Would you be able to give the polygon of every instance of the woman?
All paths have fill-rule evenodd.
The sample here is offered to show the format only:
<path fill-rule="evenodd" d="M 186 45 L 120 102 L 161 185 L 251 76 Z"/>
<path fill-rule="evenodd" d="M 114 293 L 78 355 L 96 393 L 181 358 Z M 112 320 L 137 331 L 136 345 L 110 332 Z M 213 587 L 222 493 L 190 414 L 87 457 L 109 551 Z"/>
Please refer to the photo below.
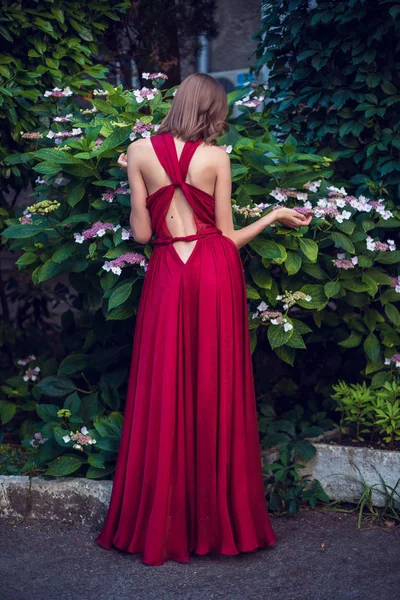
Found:
<path fill-rule="evenodd" d="M 131 228 L 136 242 L 153 244 L 137 314 L 125 415 L 110 504 L 104 526 L 96 541 L 102 546 L 140 554 L 142 562 L 149 565 L 161 565 L 168 560 L 187 563 L 191 553 L 203 555 L 209 552 L 228 555 L 252 551 L 275 544 L 276 538 L 270 523 L 264 492 L 250 346 L 244 273 L 239 250 L 275 221 L 290 227 L 308 225 L 311 218 L 285 208 L 276 209 L 240 230 L 235 230 L 232 222 L 230 161 L 227 152 L 215 145 L 215 140 L 227 127 L 228 108 L 226 95 L 221 85 L 209 75 L 196 73 L 187 77 L 178 88 L 171 107 L 155 136 L 134 141 L 127 150 L 127 167 L 131 193 Z M 119 164 L 125 164 L 123 154 Z"/>

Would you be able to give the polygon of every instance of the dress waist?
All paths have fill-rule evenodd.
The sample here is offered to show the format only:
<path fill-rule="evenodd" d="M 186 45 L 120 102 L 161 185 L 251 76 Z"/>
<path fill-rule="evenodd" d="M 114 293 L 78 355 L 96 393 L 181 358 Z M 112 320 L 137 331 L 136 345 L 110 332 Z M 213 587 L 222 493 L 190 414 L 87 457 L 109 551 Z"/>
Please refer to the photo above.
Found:
<path fill-rule="evenodd" d="M 184 241 L 188 242 L 200 239 L 201 238 L 206 237 L 210 235 L 222 235 L 222 231 L 215 227 L 209 227 L 197 233 L 186 236 L 179 236 L 167 238 L 163 238 L 159 237 L 154 240 L 150 241 L 150 244 L 155 246 L 160 245 L 165 245 L 179 241 Z"/>

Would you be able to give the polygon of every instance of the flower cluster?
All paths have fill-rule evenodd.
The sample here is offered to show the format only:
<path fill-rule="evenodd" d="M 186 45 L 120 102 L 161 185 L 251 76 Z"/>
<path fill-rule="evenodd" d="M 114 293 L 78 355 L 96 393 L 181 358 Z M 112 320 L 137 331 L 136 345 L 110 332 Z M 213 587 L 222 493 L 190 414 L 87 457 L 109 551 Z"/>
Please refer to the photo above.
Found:
<path fill-rule="evenodd" d="M 32 447 L 38 448 L 39 446 L 40 445 L 46 442 L 50 438 L 43 438 L 41 432 L 37 432 L 36 434 L 35 432 L 33 439 L 29 440 L 31 441 L 29 442 Z"/>
<path fill-rule="evenodd" d="M 23 216 L 19 217 L 19 222 L 22 224 L 32 224 L 32 216 L 28 209 L 25 209 L 23 212 Z"/>
<path fill-rule="evenodd" d="M 120 194 L 125 195 L 130 194 L 130 189 L 127 187 L 128 183 L 124 181 L 121 181 L 119 186 L 114 190 L 110 188 L 107 189 L 102 195 L 102 199 L 107 202 L 111 203 L 114 199 L 117 194 Z"/>
<path fill-rule="evenodd" d="M 141 103 L 145 100 L 151 100 L 155 98 L 156 94 L 160 93 L 159 92 L 158 89 L 154 88 L 151 89 L 144 87 L 139 90 L 134 90 L 133 93 L 135 97 L 137 103 Z"/>
<path fill-rule="evenodd" d="M 313 300 L 311 296 L 299 291 L 292 292 L 288 291 L 284 291 L 283 295 L 278 295 L 275 299 L 283 302 L 283 309 L 285 310 L 291 307 L 300 300 L 309 301 Z"/>
<path fill-rule="evenodd" d="M 30 381 L 28 380 L 34 381 L 38 378 L 40 371 L 40 367 L 36 366 L 36 367 L 26 370 L 24 375 L 23 378 L 24 381 Z"/>
<path fill-rule="evenodd" d="M 82 427 L 80 431 L 73 432 L 71 431 L 69 435 L 63 436 L 63 441 L 68 444 L 70 441 L 74 441 L 73 448 L 79 450 L 83 451 L 83 446 L 86 446 L 96 444 L 96 439 L 89 435 L 88 436 L 88 431 L 87 427 Z"/>
<path fill-rule="evenodd" d="M 257 97 L 257 96 L 249 94 L 247 94 L 243 99 L 235 101 L 235 105 L 246 106 L 244 107 L 254 108 L 260 105 L 263 101 L 265 97 L 265 94 L 262 94 Z"/>
<path fill-rule="evenodd" d="M 104 140 L 105 139 L 101 137 L 97 137 L 99 138 L 96 138 L 94 146 L 94 150 L 95 150 L 99 149 Z"/>
<path fill-rule="evenodd" d="M 218 147 L 225 150 L 229 155 L 232 151 L 232 145 L 219 145 Z"/>
<path fill-rule="evenodd" d="M 400 354 L 395 354 L 390 358 L 385 358 L 385 365 L 395 364 L 395 365 L 398 369 L 400 366 Z"/>
<path fill-rule="evenodd" d="M 40 215 L 44 215 L 56 211 L 61 206 L 59 202 L 55 200 L 44 200 L 32 205 L 27 207 L 27 210 L 31 213 L 39 214 Z"/>
<path fill-rule="evenodd" d="M 345 253 L 338 253 L 336 259 L 332 259 L 333 264 L 339 269 L 347 270 L 349 269 L 353 269 L 358 263 L 358 258 L 359 257 L 355 256 L 350 259 L 346 259 L 345 257 Z"/>
<path fill-rule="evenodd" d="M 95 107 L 94 107 L 90 109 L 80 109 L 80 112 L 84 115 L 89 115 L 98 112 L 97 108 Z"/>
<path fill-rule="evenodd" d="M 100 221 L 97 221 L 89 228 L 85 230 L 80 233 L 74 233 L 74 238 L 76 243 L 82 243 L 87 240 L 96 237 L 102 237 L 106 234 L 107 230 L 111 230 L 115 232 L 122 226 L 118 225 L 115 225 L 111 223 L 104 223 Z M 124 239 L 128 239 L 130 236 L 123 238 Z"/>
<path fill-rule="evenodd" d="M 17 362 L 17 364 L 21 366 L 25 366 L 31 362 L 35 360 L 36 360 L 36 356 L 32 354 L 33 355 L 31 355 L 24 359 L 19 359 Z"/>
<path fill-rule="evenodd" d="M 400 276 L 396 276 L 398 277 L 393 277 L 391 278 L 393 283 L 391 285 L 392 289 L 393 287 L 397 293 L 400 293 Z"/>
<path fill-rule="evenodd" d="M 151 81 L 159 79 L 160 80 L 167 80 L 168 78 L 169 77 L 165 74 L 160 72 L 156 73 L 150 73 L 152 74 L 145 72 L 147 73 L 142 73 L 142 78 L 147 80 L 151 80 Z"/>
<path fill-rule="evenodd" d="M 370 251 L 394 251 L 396 250 L 396 246 L 394 240 L 387 240 L 387 242 L 376 241 L 375 242 L 371 236 L 367 236 L 366 241 L 367 249 Z"/>
<path fill-rule="evenodd" d="M 64 116 L 57 116 L 52 118 L 53 122 L 57 122 L 62 123 L 67 122 L 71 122 L 73 119 L 72 120 L 73 114 L 71 113 Z"/>
<path fill-rule="evenodd" d="M 157 131 L 160 126 L 159 124 L 155 125 L 150 123 L 144 124 L 141 120 L 137 119 L 135 124 L 132 128 L 132 132 L 129 137 L 131 141 L 135 140 L 139 135 L 143 138 L 148 138 L 151 136 L 151 132 Z"/>
<path fill-rule="evenodd" d="M 68 85 L 67 87 L 63 89 L 59 88 L 56 87 L 49 91 L 45 91 L 44 96 L 45 97 L 51 97 L 55 98 L 66 97 L 71 96 L 73 93 Z"/>
<path fill-rule="evenodd" d="M 147 262 L 146 258 L 142 254 L 134 252 L 129 252 L 123 254 L 114 260 L 105 262 L 102 268 L 108 272 L 110 271 L 117 275 L 120 275 L 123 267 L 130 265 L 139 264 L 147 272 Z"/>
<path fill-rule="evenodd" d="M 39 139 L 43 137 L 43 134 L 38 132 L 24 132 L 26 133 L 22 133 L 22 138 L 27 139 L 32 139 L 34 140 Z"/>
<path fill-rule="evenodd" d="M 263 300 L 257 308 L 257 310 L 252 317 L 253 319 L 258 318 L 264 322 L 269 322 L 273 325 L 279 325 L 283 324 L 284 330 L 285 332 L 289 331 L 293 329 L 293 325 L 289 322 L 287 318 L 282 315 L 279 311 L 274 311 L 268 310 L 268 306 Z"/>
<path fill-rule="evenodd" d="M 61 409 L 57 412 L 57 416 L 60 418 L 67 418 L 71 417 L 72 413 L 67 409 Z"/>
<path fill-rule="evenodd" d="M 248 205 L 242 206 L 232 205 L 232 209 L 237 213 L 242 215 L 246 217 L 260 217 L 263 211 L 271 205 L 266 203 L 260 203 L 253 206 Z"/>
<path fill-rule="evenodd" d="M 73 128 L 72 131 L 67 131 L 55 132 L 51 130 L 47 133 L 46 137 L 50 139 L 54 139 L 56 143 L 60 143 L 65 139 L 71 138 L 78 139 L 78 135 L 79 136 L 83 133 L 81 128 Z"/>
<path fill-rule="evenodd" d="M 93 90 L 93 96 L 108 96 L 109 94 L 110 93 L 106 90 L 100 89 L 97 89 Z"/>
<path fill-rule="evenodd" d="M 353 196 L 348 195 L 344 188 L 338 188 L 334 186 L 328 186 L 328 197 L 319 199 L 316 203 L 316 206 L 312 206 L 307 193 L 299 192 L 293 188 L 282 189 L 278 187 L 271 191 L 269 194 L 279 202 L 287 202 L 291 197 L 304 202 L 303 207 L 316 216 L 320 218 L 331 217 L 340 223 L 351 218 L 353 214 L 350 210 L 341 210 L 349 207 L 361 212 L 368 212 L 375 210 L 385 221 L 394 215 L 385 208 L 383 198 L 375 201 L 369 199 L 362 195 L 357 198 Z M 316 193 L 321 185 L 321 180 L 305 183 L 304 188 L 309 192 Z M 301 207 L 294 208 L 302 213 Z"/>

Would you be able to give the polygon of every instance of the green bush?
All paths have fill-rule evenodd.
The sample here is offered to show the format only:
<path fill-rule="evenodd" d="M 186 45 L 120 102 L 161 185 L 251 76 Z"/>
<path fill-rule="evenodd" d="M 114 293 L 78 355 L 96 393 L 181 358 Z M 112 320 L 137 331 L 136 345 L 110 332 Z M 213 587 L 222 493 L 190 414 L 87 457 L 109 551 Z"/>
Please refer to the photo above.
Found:
<path fill-rule="evenodd" d="M 0 21 L 0 38 L 1 42 L 0 65 L 0 139 L 1 192 L 10 187 L 15 190 L 22 186 L 21 175 L 25 181 L 29 176 L 27 171 L 21 170 L 26 163 L 23 157 L 13 156 L 4 162 L 5 157 L 14 152 L 21 152 L 24 146 L 21 133 L 30 132 L 45 123 L 51 117 L 38 102 L 48 88 L 70 88 L 76 93 L 80 93 L 81 88 L 87 89 L 93 86 L 93 79 L 105 78 L 106 68 L 99 64 L 93 64 L 93 55 L 97 54 L 105 31 L 109 23 L 120 19 L 121 13 L 130 3 L 125 0 L 113 5 L 107 0 L 90 1 L 68 0 L 61 2 L 50 0 L 23 0 L 3 0 Z"/>
<path fill-rule="evenodd" d="M 264 15 L 261 29 L 256 37 L 259 41 L 255 71 L 266 65 L 269 69 L 271 124 L 281 135 L 294 134 L 311 151 L 338 153 L 336 171 L 340 178 L 359 186 L 359 193 L 371 191 L 385 197 L 400 200 L 400 121 L 399 117 L 400 85 L 399 59 L 400 7 L 398 0 L 351 0 L 344 2 L 321 0 L 311 3 L 307 0 L 273 0 L 263 3 Z"/>
<path fill-rule="evenodd" d="M 19 426 L 24 446 L 38 429 L 48 440 L 39 451 L 40 466 L 60 475 L 60 455 L 79 456 L 73 464 L 69 457 L 64 469 L 85 470 L 82 452 L 60 443 L 60 435 L 71 428 L 56 413 L 73 400 L 78 407 L 71 422 L 95 435 L 97 418 L 120 412 L 125 392 L 135 315 L 152 245 L 141 246 L 132 240 L 129 230 L 130 197 L 125 174 L 117 165 L 117 158 L 133 137 L 154 132 L 169 108 L 174 89 L 163 92 L 156 86 L 146 100 L 137 92 L 105 84 L 86 107 L 78 110 L 68 97 L 45 97 L 38 106 L 43 114 L 65 116 L 68 124 L 56 122 L 40 131 L 23 160 L 33 164 L 38 177 L 35 193 L 38 199 L 18 218 L 8 220 L 3 235 L 12 250 L 20 254 L 17 263 L 37 285 L 66 273 L 76 296 L 74 307 L 63 314 L 63 336 L 68 352 L 58 363 L 51 355 L 29 358 L 1 389 L 5 398 L 0 406 L 2 422 L 11 428 L 16 418 L 26 417 Z M 263 87 L 250 89 L 246 86 L 229 94 L 229 104 L 239 106 L 240 116 L 230 119 L 230 131 L 218 141 L 231 151 L 234 221 L 238 228 L 277 205 L 297 206 L 315 214 L 310 226 L 295 230 L 272 225 L 241 251 L 246 276 L 252 350 L 269 344 L 269 361 L 273 350 L 278 361 L 294 366 L 297 351 L 313 345 L 320 356 L 328 348 L 342 361 L 351 360 L 353 369 L 380 388 L 390 367 L 384 363 L 392 357 L 399 342 L 400 315 L 395 305 L 400 291 L 396 270 L 400 255 L 386 234 L 399 226 L 398 213 L 389 202 L 387 206 L 378 198 L 356 197 L 327 181 L 333 174 L 332 161 L 327 157 L 302 153 L 291 134 L 280 144 L 269 131 L 268 110 L 260 110 Z M 318 425 L 328 414 L 317 412 L 311 425 Z M 264 436 L 272 434 L 267 426 Z"/>

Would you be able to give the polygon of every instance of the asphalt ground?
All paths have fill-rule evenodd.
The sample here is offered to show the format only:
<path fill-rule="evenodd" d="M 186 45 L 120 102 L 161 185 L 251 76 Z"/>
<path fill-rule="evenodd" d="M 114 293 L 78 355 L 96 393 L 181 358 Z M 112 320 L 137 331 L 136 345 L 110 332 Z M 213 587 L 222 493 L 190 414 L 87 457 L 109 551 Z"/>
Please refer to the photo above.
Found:
<path fill-rule="evenodd" d="M 213 554 L 195 556 L 186 564 L 169 561 L 161 566 L 150 566 L 141 562 L 138 554 L 129 554 L 115 549 L 107 551 L 94 542 L 98 531 L 92 527 L 26 520 L 20 523 L 10 519 L 0 520 L 0 600 L 149 600 L 174 599 L 207 600 L 211 599 L 248 600 L 395 600 L 400 597 L 400 527 L 396 528 L 393 524 L 376 526 L 367 521 L 358 530 L 356 514 L 335 513 L 304 509 L 295 517 L 271 515 L 271 520 L 278 539 L 276 546 L 230 557 Z"/>

